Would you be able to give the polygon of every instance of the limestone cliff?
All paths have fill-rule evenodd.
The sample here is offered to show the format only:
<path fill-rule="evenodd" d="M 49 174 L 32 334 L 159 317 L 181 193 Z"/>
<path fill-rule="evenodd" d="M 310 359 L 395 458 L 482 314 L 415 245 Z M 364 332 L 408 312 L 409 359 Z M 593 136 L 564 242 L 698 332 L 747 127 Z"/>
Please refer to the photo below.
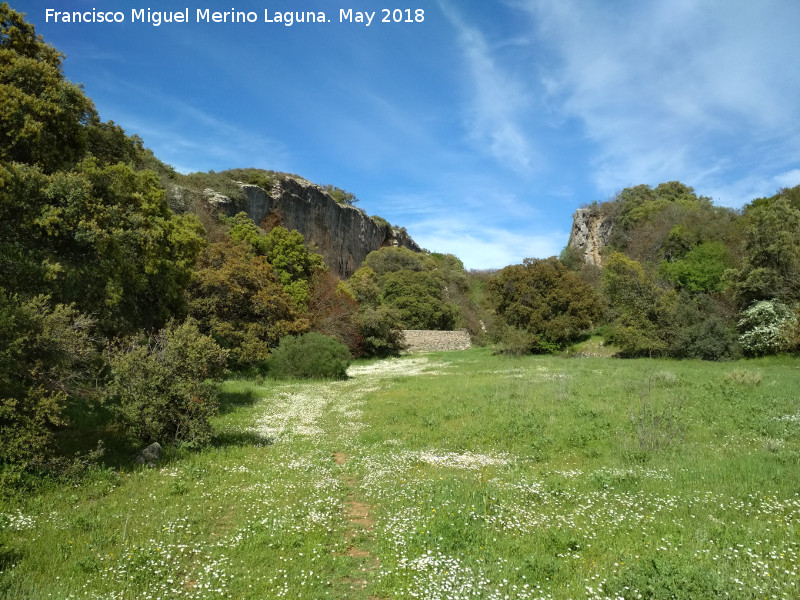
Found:
<path fill-rule="evenodd" d="M 268 231 L 277 226 L 299 231 L 307 241 L 316 245 L 332 272 L 342 278 L 347 278 L 360 266 L 367 254 L 384 246 L 402 246 L 418 252 L 423 251 L 404 230 L 396 230 L 376 222 L 361 210 L 352 206 L 337 203 L 331 196 L 318 186 L 304 180 L 288 177 L 277 180 L 269 191 L 255 185 L 240 184 L 244 198 L 221 200 L 220 195 L 210 190 L 206 193 L 208 200 L 230 215 L 243 211 L 261 228 Z"/>
<path fill-rule="evenodd" d="M 582 208 L 577 210 L 573 216 L 573 224 L 569 239 L 568 246 L 579 251 L 585 263 L 598 266 L 602 266 L 602 250 L 606 246 L 613 227 L 613 220 L 590 208 Z"/>

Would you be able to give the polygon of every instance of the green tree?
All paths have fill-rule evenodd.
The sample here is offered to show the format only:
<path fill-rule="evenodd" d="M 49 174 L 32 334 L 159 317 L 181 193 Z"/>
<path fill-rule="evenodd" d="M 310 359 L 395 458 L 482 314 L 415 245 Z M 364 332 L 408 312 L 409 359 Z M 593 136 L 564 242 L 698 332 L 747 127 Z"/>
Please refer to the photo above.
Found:
<path fill-rule="evenodd" d="M 321 188 L 338 203 L 352 206 L 359 202 L 358 198 L 352 193 L 332 185 L 326 185 Z"/>
<path fill-rule="evenodd" d="M 0 6 L 0 161 L 36 165 L 47 173 L 71 167 L 84 156 L 88 143 L 87 124 L 97 120 L 94 106 L 78 86 L 65 80 L 62 73 L 63 55 L 36 35 L 33 25 L 25 22 L 23 15 L 11 9 L 4 1 Z"/>
<path fill-rule="evenodd" d="M 367 255 L 362 266 L 370 267 L 379 277 L 388 273 L 402 270 L 415 271 L 420 271 L 431 270 L 433 266 L 428 256 L 415 252 L 406 248 L 400 247 L 387 246 L 372 252 Z"/>
<path fill-rule="evenodd" d="M 272 266 L 276 277 L 301 310 L 306 308 L 310 299 L 310 286 L 311 278 L 317 273 L 326 269 L 321 255 L 313 249 L 306 246 L 303 236 L 296 230 L 290 231 L 282 227 L 275 227 L 267 234 L 265 246 L 267 260 Z"/>
<path fill-rule="evenodd" d="M 673 321 L 676 298 L 675 292 L 661 289 L 644 270 L 641 264 L 628 258 L 621 253 L 615 252 L 610 255 L 604 265 L 602 286 L 604 295 L 609 306 L 612 324 L 610 338 L 613 342 L 621 347 L 624 354 L 632 356 L 645 355 L 658 355 L 666 352 L 667 346 L 665 339 L 669 334 Z"/>
<path fill-rule="evenodd" d="M 380 300 L 381 290 L 377 274 L 369 266 L 361 266 L 349 279 L 348 284 L 354 296 L 361 306 L 366 307 L 378 307 Z"/>
<path fill-rule="evenodd" d="M 674 320 L 665 339 L 669 356 L 677 358 L 690 358 L 708 360 L 727 360 L 739 358 L 741 351 L 737 337 L 735 320 L 723 304 L 706 293 L 690 293 L 684 290 L 678 296 L 674 312 Z"/>
<path fill-rule="evenodd" d="M 401 270 L 385 274 L 381 279 L 383 303 L 398 310 L 405 329 L 453 330 L 458 317 L 458 307 L 445 299 L 443 294 L 444 278 L 439 272 Z"/>
<path fill-rule="evenodd" d="M 762 300 L 776 299 L 789 304 L 800 301 L 800 246 L 797 241 L 800 237 L 800 208 L 795 206 L 790 195 L 784 192 L 779 194 L 768 201 L 762 201 L 751 207 L 745 212 L 745 227 L 744 256 L 741 268 L 734 274 L 734 287 L 742 305 L 748 305 L 755 301 Z"/>
<path fill-rule="evenodd" d="M 257 226 L 253 220 L 244 212 L 240 212 L 233 217 L 228 218 L 222 217 L 223 222 L 227 224 L 230 228 L 228 233 L 231 239 L 238 243 L 243 243 L 249 246 L 253 254 L 258 255 L 267 255 L 269 250 L 269 246 L 265 232 Z"/>
<path fill-rule="evenodd" d="M 265 359 L 284 335 L 308 331 L 308 321 L 299 317 L 293 300 L 275 278 L 272 268 L 263 256 L 253 256 L 244 245 L 225 243 L 209 244 L 200 257 L 197 270 L 187 291 L 189 315 L 197 320 L 202 330 L 212 335 L 222 346 L 230 351 L 232 364 L 240 366 L 252 365 Z"/>
<path fill-rule="evenodd" d="M 195 260 L 204 244 L 200 223 L 193 215 L 175 216 L 167 206 L 164 190 L 155 174 L 149 171 L 137 172 L 123 164 L 101 166 L 93 159 L 87 159 L 70 171 L 46 175 L 36 167 L 14 164 L 0 165 L 0 252 L 0 276 L 10 289 L 28 294 L 50 293 L 55 301 L 75 305 L 83 312 L 96 314 L 100 328 L 107 334 L 126 333 L 142 327 L 157 327 L 184 311 L 184 290 L 189 281 Z"/>
<path fill-rule="evenodd" d="M 662 270 L 668 280 L 678 287 L 685 288 L 693 292 L 720 292 L 726 287 L 727 283 L 724 277 L 727 270 L 732 266 L 728 250 L 722 242 L 704 242 L 691 249 L 680 259 L 673 262 L 662 262 Z"/>
<path fill-rule="evenodd" d="M 364 356 L 375 356 L 379 357 L 396 356 L 404 349 L 404 341 L 402 333 L 403 324 L 400 319 L 399 310 L 385 305 L 380 305 L 374 308 L 368 307 L 362 310 L 358 316 L 360 329 L 359 330 L 363 338 L 363 344 L 362 348 Z"/>
<path fill-rule="evenodd" d="M 0 464 L 11 465 L 18 469 L 43 466 L 52 455 L 54 448 L 54 435 L 58 428 L 66 424 L 64 409 L 69 398 L 87 393 L 92 376 L 97 374 L 98 370 L 94 321 L 71 307 L 62 305 L 52 306 L 47 297 L 39 296 L 26 300 L 0 289 L 0 440 Z"/>
<path fill-rule="evenodd" d="M 522 265 L 515 265 L 504 268 L 489 283 L 489 291 L 498 315 L 508 327 L 528 333 L 530 340 L 526 343 L 532 352 L 540 352 L 563 348 L 596 325 L 601 314 L 601 302 L 591 287 L 555 258 L 543 259 L 525 259 Z"/>

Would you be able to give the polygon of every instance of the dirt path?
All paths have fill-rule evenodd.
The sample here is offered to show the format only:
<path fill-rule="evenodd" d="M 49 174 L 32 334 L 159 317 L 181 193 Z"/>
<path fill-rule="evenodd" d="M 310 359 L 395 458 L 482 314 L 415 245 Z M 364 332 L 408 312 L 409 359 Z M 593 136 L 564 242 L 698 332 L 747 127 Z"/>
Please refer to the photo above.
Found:
<path fill-rule="evenodd" d="M 341 479 L 347 491 L 347 498 L 344 511 L 347 527 L 344 536 L 347 548 L 346 556 L 357 560 L 360 574 L 344 578 L 343 583 L 354 589 L 365 589 L 369 584 L 370 576 L 378 570 L 380 563 L 378 559 L 372 555 L 368 547 L 374 539 L 374 528 L 375 522 L 370 514 L 372 507 L 359 499 L 359 482 L 355 476 L 342 473 Z M 343 453 L 337 451 L 332 455 L 337 466 L 344 470 L 347 462 L 347 456 Z"/>

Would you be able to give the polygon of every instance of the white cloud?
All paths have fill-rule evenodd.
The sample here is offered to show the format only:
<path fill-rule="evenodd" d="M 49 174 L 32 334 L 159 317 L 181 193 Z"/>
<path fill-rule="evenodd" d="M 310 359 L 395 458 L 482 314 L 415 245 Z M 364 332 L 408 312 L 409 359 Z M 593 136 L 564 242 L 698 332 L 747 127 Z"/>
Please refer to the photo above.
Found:
<path fill-rule="evenodd" d="M 464 228 L 454 227 L 448 223 L 431 222 L 413 224 L 412 233 L 416 242 L 430 251 L 454 254 L 462 261 L 467 269 L 488 269 L 501 268 L 507 265 L 521 263 L 524 258 L 542 258 L 557 255 L 567 243 L 569 232 L 559 231 L 541 234 L 525 234 L 512 232 L 505 229 L 480 227 L 479 223 Z"/>
<path fill-rule="evenodd" d="M 181 172 L 202 171 L 213 169 L 254 166 L 279 170 L 288 168 L 289 152 L 283 143 L 236 124 L 215 116 L 185 100 L 161 93 L 154 89 L 133 85 L 122 78 L 110 76 L 105 84 L 115 90 L 115 94 L 108 96 L 113 99 L 107 102 L 104 95 L 96 96 L 95 103 L 101 118 L 105 120 L 111 119 L 122 125 L 129 135 L 136 134 L 143 138 L 146 147 L 150 148 L 158 158 Z M 121 96 L 141 99 L 135 113 L 131 107 L 123 107 L 117 98 Z"/>
<path fill-rule="evenodd" d="M 720 0 L 700 3 L 687 0 L 671 2 L 588 3 L 575 0 L 521 0 L 515 5 L 526 8 L 533 17 L 540 43 L 555 56 L 542 77 L 553 104 L 560 104 L 565 115 L 579 118 L 589 142 L 596 148 L 592 163 L 594 181 L 600 192 L 610 192 L 628 185 L 679 179 L 697 188 L 716 188 L 725 193 L 740 193 L 758 180 L 768 181 L 796 166 L 800 143 L 797 99 L 800 95 L 800 71 L 792 67 L 800 58 L 800 46 L 796 41 L 796 27 L 800 20 L 800 3 L 784 0 L 732 3 Z M 751 198 L 726 196 L 722 202 L 739 205 Z"/>
<path fill-rule="evenodd" d="M 467 118 L 471 142 L 477 146 L 487 148 L 490 154 L 500 163 L 521 172 L 528 172 L 535 167 L 540 158 L 527 136 L 522 121 L 522 114 L 528 108 L 529 100 L 524 83 L 504 71 L 492 54 L 491 48 L 480 30 L 469 25 L 451 5 L 440 1 L 442 10 L 457 32 L 466 67 L 472 80 L 471 93 Z"/>

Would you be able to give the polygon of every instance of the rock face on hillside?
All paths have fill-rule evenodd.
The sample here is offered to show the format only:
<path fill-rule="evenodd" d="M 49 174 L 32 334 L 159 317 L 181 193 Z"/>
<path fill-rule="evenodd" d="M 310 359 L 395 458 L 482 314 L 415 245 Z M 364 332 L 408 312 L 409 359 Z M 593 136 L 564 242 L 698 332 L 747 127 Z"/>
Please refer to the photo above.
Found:
<path fill-rule="evenodd" d="M 569 239 L 568 246 L 581 252 L 584 262 L 598 266 L 602 266 L 602 250 L 607 244 L 613 225 L 613 220 L 589 208 L 582 208 L 577 210 L 573 216 L 573 224 Z"/>
<path fill-rule="evenodd" d="M 377 223 L 362 211 L 352 206 L 337 203 L 321 188 L 308 182 L 291 178 L 286 178 L 279 181 L 268 191 L 254 185 L 241 184 L 244 200 L 223 202 L 218 195 L 207 198 L 230 216 L 243 211 L 266 232 L 277 226 L 299 231 L 307 241 L 316 245 L 333 273 L 343 278 L 349 277 L 360 266 L 367 254 L 384 246 L 402 246 L 417 252 L 423 251 L 404 230 L 394 230 Z"/>

